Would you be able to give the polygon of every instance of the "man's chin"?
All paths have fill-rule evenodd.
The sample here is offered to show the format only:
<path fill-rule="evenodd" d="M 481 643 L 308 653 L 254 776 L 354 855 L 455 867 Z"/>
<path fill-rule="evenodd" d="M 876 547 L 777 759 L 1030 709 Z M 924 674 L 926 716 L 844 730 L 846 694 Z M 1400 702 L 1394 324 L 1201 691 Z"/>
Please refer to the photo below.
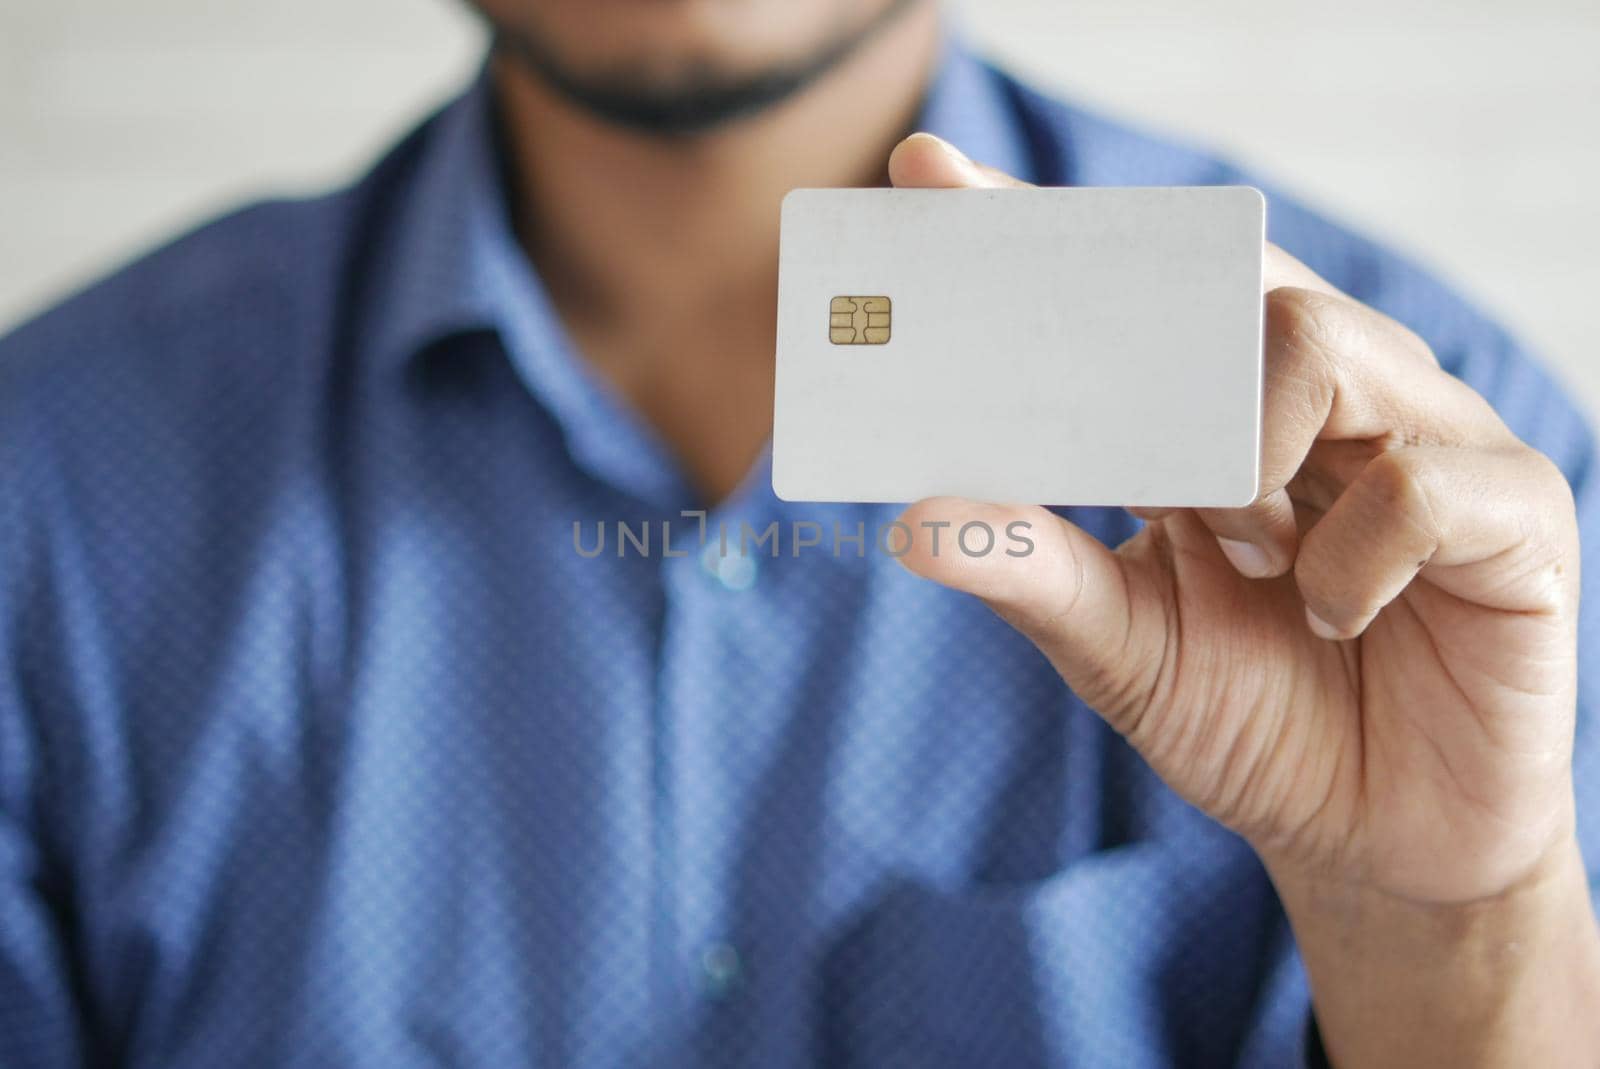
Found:
<path fill-rule="evenodd" d="M 498 25 L 494 27 L 495 49 L 515 59 L 569 103 L 606 122 L 645 133 L 680 137 L 705 132 L 765 111 L 790 99 L 827 75 L 878 32 L 923 0 L 891 0 L 864 22 L 837 34 L 796 60 L 773 64 L 753 73 L 732 73 L 705 63 L 654 83 L 633 73 L 592 73 L 579 71 L 565 61 L 556 48 L 536 34 Z"/>

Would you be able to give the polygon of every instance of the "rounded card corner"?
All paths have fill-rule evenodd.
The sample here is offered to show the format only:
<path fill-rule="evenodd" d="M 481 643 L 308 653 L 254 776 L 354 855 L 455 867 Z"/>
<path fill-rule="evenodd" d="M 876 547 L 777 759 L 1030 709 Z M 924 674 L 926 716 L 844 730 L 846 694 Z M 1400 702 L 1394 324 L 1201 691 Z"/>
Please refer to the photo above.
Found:
<path fill-rule="evenodd" d="M 777 465 L 773 465 L 770 482 L 773 494 L 778 500 L 791 503 L 806 500 L 803 496 L 796 494 L 789 485 L 788 480 Z"/>

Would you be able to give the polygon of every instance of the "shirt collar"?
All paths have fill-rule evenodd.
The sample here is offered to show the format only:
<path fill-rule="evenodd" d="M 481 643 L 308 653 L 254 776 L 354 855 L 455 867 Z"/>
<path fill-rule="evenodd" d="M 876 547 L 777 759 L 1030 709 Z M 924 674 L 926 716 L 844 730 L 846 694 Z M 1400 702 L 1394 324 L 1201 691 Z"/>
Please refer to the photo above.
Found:
<path fill-rule="evenodd" d="M 393 227 L 386 234 L 373 303 L 379 318 L 375 339 L 382 361 L 404 364 L 447 337 L 469 332 L 490 331 L 497 333 L 520 377 L 561 423 L 575 459 L 651 500 L 692 501 L 680 470 L 654 436 L 575 353 L 539 278 L 517 242 L 508 207 L 497 135 L 494 97 L 486 64 L 467 91 L 439 114 L 421 137 L 412 175 L 401 194 Z M 947 34 L 916 127 L 937 134 L 980 161 L 1025 178 L 1032 178 L 1028 145 L 999 75 Z"/>
<path fill-rule="evenodd" d="M 507 295 L 495 292 L 496 261 L 503 236 L 512 232 L 499 166 L 493 120 L 493 98 L 486 65 L 465 93 L 452 102 L 426 126 L 417 146 L 418 157 L 388 232 L 392 241 L 381 260 L 384 276 L 375 295 L 380 320 L 376 343 L 383 358 L 406 362 L 434 343 L 456 333 L 496 327 Z"/>
<path fill-rule="evenodd" d="M 395 232 L 380 340 L 382 350 L 406 359 L 447 335 L 477 329 L 505 329 L 510 307 L 533 301 L 544 329 L 558 329 L 534 272 L 513 262 L 526 260 L 517 246 L 508 211 L 495 132 L 493 93 L 485 66 L 465 93 L 445 108 L 420 146 L 421 158 Z M 955 144 L 973 158 L 1013 174 L 1031 178 L 1028 145 L 996 73 L 947 34 L 917 125 Z M 522 288 L 532 281 L 535 293 Z"/>

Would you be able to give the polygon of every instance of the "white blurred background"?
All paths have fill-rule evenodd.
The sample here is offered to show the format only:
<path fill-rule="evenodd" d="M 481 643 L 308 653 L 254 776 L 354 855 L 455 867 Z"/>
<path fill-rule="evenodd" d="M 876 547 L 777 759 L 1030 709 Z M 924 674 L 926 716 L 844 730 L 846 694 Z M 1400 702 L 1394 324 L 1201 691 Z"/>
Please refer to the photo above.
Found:
<path fill-rule="evenodd" d="M 1600 406 L 1600 1 L 1583 0 L 1353 0 L 1317 5 L 1254 0 L 970 0 L 954 5 L 970 36 L 1034 81 L 1117 116 L 1219 148 L 1344 219 L 1421 259 L 1490 308 L 1553 363 L 1592 408 Z M 476 25 L 454 0 L 287 0 L 252 4 L 194 0 L 0 0 L 0 330 L 174 231 L 262 192 L 308 191 L 353 175 L 399 133 L 471 75 L 482 46 Z"/>

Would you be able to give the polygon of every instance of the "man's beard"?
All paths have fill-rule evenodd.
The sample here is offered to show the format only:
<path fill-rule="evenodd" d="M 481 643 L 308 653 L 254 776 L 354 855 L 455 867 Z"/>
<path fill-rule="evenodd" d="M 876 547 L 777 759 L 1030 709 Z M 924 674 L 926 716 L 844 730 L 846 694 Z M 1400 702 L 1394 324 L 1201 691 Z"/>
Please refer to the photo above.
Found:
<path fill-rule="evenodd" d="M 599 118 L 644 132 L 665 135 L 691 135 L 777 105 L 816 82 L 907 9 L 922 0 L 892 0 L 859 26 L 848 27 L 800 60 L 746 75 L 731 75 L 706 64 L 691 68 L 671 85 L 654 84 L 626 74 L 606 73 L 591 75 L 574 71 L 536 31 L 492 25 L 494 48 L 517 59 L 563 97 Z"/>

